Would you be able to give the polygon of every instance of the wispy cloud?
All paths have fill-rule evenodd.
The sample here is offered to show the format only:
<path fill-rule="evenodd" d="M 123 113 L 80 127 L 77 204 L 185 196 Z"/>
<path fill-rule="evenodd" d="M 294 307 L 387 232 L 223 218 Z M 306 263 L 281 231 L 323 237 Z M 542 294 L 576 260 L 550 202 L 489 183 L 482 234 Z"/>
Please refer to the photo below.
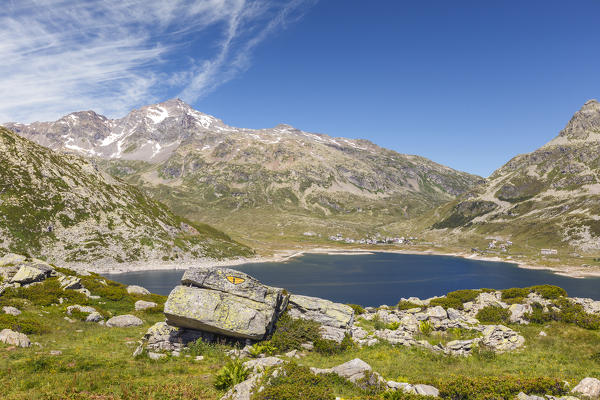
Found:
<path fill-rule="evenodd" d="M 49 120 L 74 110 L 92 109 L 110 116 L 120 116 L 135 106 L 161 100 L 173 93 L 191 103 L 249 68 L 253 49 L 268 37 L 301 17 L 316 0 L 271 1 L 267 0 L 46 0 L 5 0 L 0 14 L 0 121 L 18 121 Z"/>

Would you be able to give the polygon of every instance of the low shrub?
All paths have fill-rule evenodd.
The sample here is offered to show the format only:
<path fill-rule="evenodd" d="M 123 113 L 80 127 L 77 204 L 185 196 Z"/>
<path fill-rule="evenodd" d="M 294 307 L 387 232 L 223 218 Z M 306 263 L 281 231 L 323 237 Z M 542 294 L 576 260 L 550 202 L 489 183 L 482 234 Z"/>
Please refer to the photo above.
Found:
<path fill-rule="evenodd" d="M 433 330 L 433 326 L 430 321 L 421 321 L 419 325 L 419 330 L 423 335 L 428 336 L 430 335 Z"/>
<path fill-rule="evenodd" d="M 529 394 L 548 395 L 559 396 L 567 393 L 563 382 L 559 379 L 542 377 L 536 378 L 527 378 L 507 376 L 503 377 L 480 377 L 456 376 L 433 383 L 440 391 L 440 397 L 455 400 L 513 399 L 520 391 Z"/>
<path fill-rule="evenodd" d="M 288 313 L 284 313 L 277 322 L 275 330 L 270 339 L 271 344 L 279 350 L 277 351 L 286 352 L 295 349 L 300 349 L 300 344 L 308 342 L 313 342 L 319 338 L 320 338 L 320 326 L 317 322 L 308 320 L 291 318 Z"/>
<path fill-rule="evenodd" d="M 557 286 L 551 285 L 538 285 L 527 288 L 532 292 L 534 292 L 538 294 L 542 297 L 546 299 L 557 299 L 561 297 L 567 297 L 567 291 Z"/>
<path fill-rule="evenodd" d="M 334 400 L 335 396 L 333 392 L 331 378 L 326 375 L 317 375 L 312 373 L 308 367 L 298 365 L 292 362 L 284 365 L 281 372 L 277 377 L 268 379 L 268 382 L 263 382 L 264 389 L 251 397 L 252 400 L 295 400 L 299 399 L 306 400 Z"/>
<path fill-rule="evenodd" d="M 392 322 L 388 324 L 387 324 L 386 328 L 390 330 L 397 330 L 399 328 L 400 324 L 400 322 Z"/>
<path fill-rule="evenodd" d="M 39 334 L 47 332 L 50 329 L 39 322 L 35 320 L 22 315 L 15 316 L 8 314 L 0 314 L 0 330 L 9 329 L 26 334 Z"/>
<path fill-rule="evenodd" d="M 450 298 L 454 298 L 458 300 L 462 303 L 471 302 L 475 300 L 479 295 L 481 292 L 481 290 L 463 289 L 465 290 L 459 290 L 447 293 L 446 297 Z"/>
<path fill-rule="evenodd" d="M 379 398 L 383 400 L 431 400 L 431 396 L 426 396 L 410 393 L 405 392 L 402 390 L 389 390 L 381 394 Z"/>
<path fill-rule="evenodd" d="M 502 300 L 509 300 L 519 298 L 525 298 L 530 292 L 531 291 L 527 288 L 508 288 L 510 289 L 505 289 L 501 291 L 501 296 Z"/>
<path fill-rule="evenodd" d="M 544 324 L 555 319 L 556 315 L 549 312 L 543 312 L 544 307 L 538 303 L 531 303 L 532 311 L 524 315 L 525 319 L 532 323 L 539 324 Z"/>
<path fill-rule="evenodd" d="M 126 297 L 129 297 L 125 285 L 109 280 L 103 280 L 93 276 L 83 276 L 81 280 L 82 285 L 90 291 L 94 295 L 100 296 L 105 299 L 113 301 L 119 301 Z M 105 284 L 101 282 L 101 281 L 107 282 Z"/>
<path fill-rule="evenodd" d="M 464 309 L 462 301 L 458 298 L 454 297 L 442 297 L 440 298 L 436 298 L 431 300 L 429 304 L 430 307 L 440 306 L 444 308 L 445 309 L 451 308 L 460 310 Z"/>
<path fill-rule="evenodd" d="M 419 305 L 405 300 L 401 300 L 397 305 L 398 310 L 405 310 L 417 308 L 421 308 L 423 307 Z"/>
<path fill-rule="evenodd" d="M 243 366 L 243 363 L 239 360 L 231 360 L 223 367 L 217 372 L 214 385 L 217 389 L 222 390 L 227 390 L 236 385 L 246 380 L 250 373 L 250 370 Z"/>
<path fill-rule="evenodd" d="M 192 357 L 201 355 L 211 359 L 224 359 L 227 357 L 221 345 L 213 343 L 209 343 L 202 340 L 203 339 L 199 339 L 194 342 L 187 344 L 187 350 Z"/>
<path fill-rule="evenodd" d="M 314 341 L 314 350 L 320 354 L 329 355 L 333 355 L 341 353 L 354 347 L 354 343 L 350 335 L 345 334 L 344 338 L 340 344 L 335 341 L 326 339 L 319 338 Z"/>
<path fill-rule="evenodd" d="M 61 288 L 57 278 L 48 278 L 43 282 L 25 287 L 19 288 L 10 288 L 5 291 L 2 296 L 3 299 L 17 298 L 29 300 L 33 305 L 42 306 L 48 306 L 52 304 L 58 304 L 60 298 L 63 298 L 63 304 L 87 304 L 89 299 L 83 294 L 70 289 L 64 290 Z"/>
<path fill-rule="evenodd" d="M 387 328 L 387 324 L 379 318 L 380 317 L 376 315 L 371 321 L 372 324 L 374 329 L 377 330 L 382 330 Z"/>
<path fill-rule="evenodd" d="M 476 318 L 482 323 L 492 323 L 499 324 L 508 323 L 511 312 L 507 309 L 505 309 L 499 306 L 487 306 L 478 311 Z"/>
<path fill-rule="evenodd" d="M 592 354 L 590 357 L 591 360 L 599 364 L 600 364 L 600 352 L 599 352 Z"/>
<path fill-rule="evenodd" d="M 353 309 L 356 315 L 360 315 L 365 313 L 366 311 L 362 306 L 355 304 L 346 304 L 349 306 Z"/>
<path fill-rule="evenodd" d="M 271 355 L 275 354 L 278 350 L 276 346 L 275 346 L 269 341 L 263 341 L 265 342 L 255 343 L 250 349 L 250 355 L 255 358 L 262 354 Z"/>

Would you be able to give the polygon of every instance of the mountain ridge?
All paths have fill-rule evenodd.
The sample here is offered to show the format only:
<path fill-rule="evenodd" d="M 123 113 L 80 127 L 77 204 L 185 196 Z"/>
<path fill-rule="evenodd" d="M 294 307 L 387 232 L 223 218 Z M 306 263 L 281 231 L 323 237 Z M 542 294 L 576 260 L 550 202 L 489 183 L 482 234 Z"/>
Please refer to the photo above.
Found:
<path fill-rule="evenodd" d="M 306 132 L 284 124 L 266 129 L 248 129 L 231 127 L 219 119 L 197 111 L 177 98 L 161 103 L 142 107 L 119 119 L 111 120 L 90 112 L 72 113 L 54 122 L 6 125 L 16 133 L 61 152 L 75 152 L 97 159 L 100 166 L 115 175 L 141 187 L 182 215 L 196 221 L 208 223 L 229 232 L 240 230 L 240 221 L 256 226 L 259 219 L 258 230 L 269 235 L 298 235 L 317 226 L 325 235 L 336 229 L 357 230 L 360 225 L 365 225 L 364 232 L 373 229 L 391 218 L 405 219 L 420 214 L 459 195 L 481 181 L 481 177 L 458 171 L 419 156 L 402 154 L 383 148 L 365 139 L 334 138 L 324 134 Z M 245 236 L 252 233 L 246 226 Z"/>

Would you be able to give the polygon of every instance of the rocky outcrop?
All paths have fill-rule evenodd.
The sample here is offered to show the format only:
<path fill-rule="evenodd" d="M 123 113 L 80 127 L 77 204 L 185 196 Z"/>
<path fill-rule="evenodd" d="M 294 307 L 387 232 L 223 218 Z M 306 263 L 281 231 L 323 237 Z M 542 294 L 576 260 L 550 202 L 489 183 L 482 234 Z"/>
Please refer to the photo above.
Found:
<path fill-rule="evenodd" d="M 2 312 L 10 315 L 17 316 L 21 314 L 21 311 L 14 307 L 10 306 L 3 306 L 2 308 Z"/>
<path fill-rule="evenodd" d="M 165 304 L 164 311 L 168 324 L 177 327 L 210 332 L 235 338 L 259 340 L 272 331 L 276 320 L 287 305 L 288 295 L 283 289 L 275 288 L 264 285 L 249 275 L 227 268 L 200 268 L 188 270 L 184 273 L 182 284 L 191 286 L 177 286 L 170 294 Z"/>
<path fill-rule="evenodd" d="M 321 335 L 324 339 L 333 340 L 340 343 L 354 322 L 354 312 L 352 308 L 344 304 L 331 302 L 331 301 L 319 298 L 299 295 L 291 295 L 289 302 L 289 315 L 293 318 L 298 318 L 315 321 L 321 325 Z"/>
<path fill-rule="evenodd" d="M 11 345 L 19 347 L 30 347 L 31 343 L 29 339 L 25 334 L 21 333 L 8 329 L 3 329 L 0 333 L 0 342 Z"/>

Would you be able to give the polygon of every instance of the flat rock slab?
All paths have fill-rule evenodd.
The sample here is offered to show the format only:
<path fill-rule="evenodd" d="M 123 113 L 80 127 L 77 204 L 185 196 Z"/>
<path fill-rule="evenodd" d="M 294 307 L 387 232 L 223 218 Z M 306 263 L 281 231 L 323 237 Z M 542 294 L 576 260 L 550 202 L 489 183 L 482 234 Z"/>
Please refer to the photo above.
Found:
<path fill-rule="evenodd" d="M 291 295 L 289 301 L 290 306 L 289 315 L 294 318 L 301 318 L 315 321 L 320 324 L 336 328 L 348 329 L 354 323 L 354 312 L 352 308 L 344 304 L 331 302 L 331 301 L 319 298 L 299 295 Z"/>
<path fill-rule="evenodd" d="M 364 377 L 366 372 L 370 372 L 372 370 L 371 366 L 359 358 L 355 358 L 355 359 L 334 367 L 330 370 L 338 375 L 352 382 L 355 382 L 360 379 Z"/>
<path fill-rule="evenodd" d="M 110 327 L 125 327 L 138 326 L 143 324 L 143 321 L 139 318 L 135 316 L 131 315 L 121 315 L 110 318 L 105 324 Z"/>
<path fill-rule="evenodd" d="M 251 276 L 242 272 L 227 268 L 205 267 L 207 268 L 193 268 L 185 271 L 181 281 L 182 285 L 215 290 L 246 298 L 258 302 L 267 304 L 271 307 L 283 310 L 287 305 L 287 295 L 283 289 L 268 286 L 263 284 Z"/>
<path fill-rule="evenodd" d="M 210 332 L 238 338 L 261 339 L 271 330 L 277 317 L 277 309 L 270 305 L 243 297 L 219 291 L 185 286 L 176 286 L 170 294 L 164 307 L 164 312 L 168 324 L 173 326 Z"/>
<path fill-rule="evenodd" d="M 41 281 L 49 277 L 52 272 L 53 271 L 51 267 L 40 263 L 32 265 L 24 265 L 20 267 L 16 274 L 12 277 L 11 282 L 13 283 L 26 284 Z"/>

